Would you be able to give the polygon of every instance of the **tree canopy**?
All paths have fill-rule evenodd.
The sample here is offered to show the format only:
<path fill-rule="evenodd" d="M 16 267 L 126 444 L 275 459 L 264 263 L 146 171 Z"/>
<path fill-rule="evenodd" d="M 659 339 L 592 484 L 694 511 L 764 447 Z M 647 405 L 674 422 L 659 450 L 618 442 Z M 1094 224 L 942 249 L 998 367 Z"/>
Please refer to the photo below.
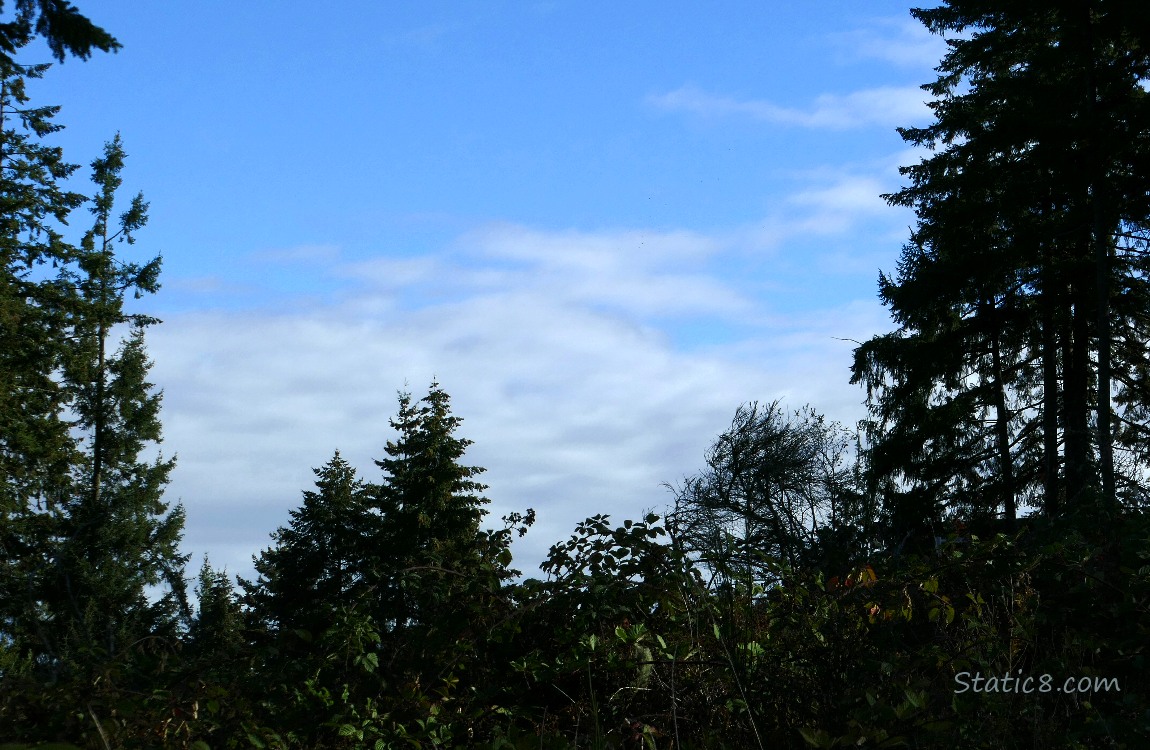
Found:
<path fill-rule="evenodd" d="M 780 402 L 747 402 L 674 494 L 671 511 L 615 521 L 597 512 L 550 549 L 536 579 L 512 569 L 511 543 L 535 522 L 535 510 L 504 515 L 502 527 L 484 526 L 490 503 L 447 393 L 436 380 L 419 400 L 402 391 L 373 483 L 335 451 L 255 561 L 257 580 L 237 582 L 203 559 L 192 603 L 185 594 L 182 508 L 163 499 L 174 461 L 159 454 L 161 393 L 150 381 L 145 336 L 155 317 L 126 313 L 125 297 L 159 290 L 160 259 L 129 263 L 123 251 L 148 222 L 143 195 L 120 202 L 125 153 L 118 135 L 93 162 L 91 196 L 64 189 L 76 168 L 50 142 L 58 108 L 33 106 L 27 88 L 49 68 L 17 64 L 11 57 L 40 35 L 58 60 L 118 49 L 118 42 L 62 0 L 16 0 L 16 20 L 0 24 L 0 732 L 2 750 L 439 748 L 647 750 L 786 747 L 1143 747 L 1150 736 L 1150 689 L 1144 668 L 1150 597 L 1150 362 L 1149 357 L 1150 4 L 1128 0 L 1025 1 L 951 0 L 911 13 L 950 45 L 928 90 L 936 121 L 901 133 L 926 152 L 888 202 L 913 209 L 918 219 L 893 273 L 879 275 L 879 293 L 897 328 L 856 348 L 852 380 L 867 387 L 868 418 L 852 433 L 808 407 L 789 413 Z M 66 221 L 87 202 L 92 226 L 75 240 Z"/>
<path fill-rule="evenodd" d="M 15 0 L 15 19 L 0 23 L 0 65 L 7 68 L 14 62 L 12 56 L 20 49 L 37 37 L 43 38 L 56 59 L 63 63 L 69 54 L 83 60 L 89 58 L 93 51 L 116 52 L 121 48 L 119 42 L 106 31 L 92 22 L 67 0 Z M 5 10 L 4 3 L 0 2 L 0 13 Z"/>
<path fill-rule="evenodd" d="M 1004 8 L 989 3 L 954 0 L 934 9 L 912 11 L 932 32 L 954 33 L 935 82 L 926 86 L 936 118 L 932 126 L 900 129 L 906 142 L 931 150 L 920 163 L 900 170 L 911 182 L 887 201 L 915 209 L 919 219 L 893 277 L 880 276 L 880 295 L 900 329 L 865 342 L 855 352 L 854 381 L 866 384 L 870 398 L 871 477 L 888 495 L 888 517 L 897 535 L 931 523 L 948 511 L 1001 515 L 1011 522 L 1025 505 L 1056 515 L 1096 504 L 1142 503 L 1146 495 L 1145 466 L 1135 435 L 1143 434 L 1144 311 L 1150 301 L 1145 281 L 1145 228 L 1150 206 L 1143 188 L 1150 107 L 1145 86 L 1149 72 L 1145 9 L 1131 2 L 1023 3 Z"/>

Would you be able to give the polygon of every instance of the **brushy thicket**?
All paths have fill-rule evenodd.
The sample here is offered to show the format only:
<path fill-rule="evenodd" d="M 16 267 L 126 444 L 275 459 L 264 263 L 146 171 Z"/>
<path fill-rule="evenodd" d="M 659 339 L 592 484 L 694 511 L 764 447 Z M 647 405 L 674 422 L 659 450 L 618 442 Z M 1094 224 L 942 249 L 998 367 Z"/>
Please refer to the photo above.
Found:
<path fill-rule="evenodd" d="M 99 671 L 77 672 L 55 686 L 8 676 L 1 706 L 6 726 L 26 726 L 25 741 L 59 740 L 82 747 L 217 748 L 526 748 L 986 747 L 1139 747 L 1150 734 L 1150 709 L 1143 663 L 1150 596 L 1150 525 L 1143 514 L 1113 519 L 1103 540 L 1064 525 L 1035 522 L 1014 538 L 946 541 L 935 556 L 876 560 L 849 572 L 793 571 L 760 561 L 783 581 L 769 590 L 709 589 L 652 516 L 613 529 L 604 516 L 586 520 L 569 541 L 555 546 L 544 566 L 549 578 L 460 594 L 455 647 L 431 655 L 418 642 L 397 644 L 432 660 L 398 680 L 380 678 L 381 664 L 398 656 L 380 652 L 376 624 L 342 611 L 324 633 L 304 634 L 312 649 L 294 655 L 293 682 L 275 682 L 277 653 L 238 643 L 229 655 L 196 652 L 185 642 L 135 644 L 122 654 L 104 655 Z M 1066 678 L 1104 678 L 1111 689 L 1062 693 Z M 999 692 L 963 690 L 962 673 L 999 678 Z M 1001 680 L 1034 677 L 1030 694 Z M 1050 692 L 1042 692 L 1042 675 L 1050 675 Z M 4 750 L 45 745 L 10 744 Z M 20 665 L 5 663 L 6 676 Z"/>

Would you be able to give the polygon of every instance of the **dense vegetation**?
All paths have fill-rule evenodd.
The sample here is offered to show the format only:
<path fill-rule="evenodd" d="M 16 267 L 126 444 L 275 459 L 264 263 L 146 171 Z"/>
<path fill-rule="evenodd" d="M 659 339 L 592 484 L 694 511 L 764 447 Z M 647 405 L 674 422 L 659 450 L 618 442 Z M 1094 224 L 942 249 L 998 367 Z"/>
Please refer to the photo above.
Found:
<path fill-rule="evenodd" d="M 162 500 L 172 460 L 140 458 L 160 440 L 160 395 L 149 382 L 144 333 L 155 319 L 124 313 L 125 295 L 157 292 L 161 261 L 125 265 L 114 251 L 146 225 L 144 197 L 118 202 L 125 152 L 117 135 L 92 165 L 89 197 L 60 187 L 77 168 L 47 143 L 57 108 L 31 106 L 26 88 L 49 69 L 15 62 L 18 51 L 40 36 L 58 59 L 117 49 L 117 41 L 65 2 L 17 0 L 15 19 L 0 25 L 0 577 L 0 748 L 393 748 L 1144 747 L 1150 738 L 1150 686 L 1144 676 L 1150 614 L 1150 410 L 1148 249 L 1150 209 L 1150 5 L 1130 0 L 998 3 L 958 0 L 912 14 L 951 45 L 931 85 L 935 123 L 901 132 L 930 155 L 902 171 L 910 183 L 887 200 L 916 210 L 918 221 L 894 275 L 880 277 L 880 293 L 898 328 L 858 346 L 853 379 L 866 387 L 870 415 L 854 433 L 807 408 L 790 414 L 779 403 L 743 405 L 707 455 L 705 468 L 676 487 L 667 513 L 618 522 L 594 515 L 551 549 L 538 580 L 511 569 L 510 543 L 536 520 L 530 509 L 485 529 L 486 499 L 446 392 L 435 382 L 420 400 L 401 393 L 377 481 L 368 481 L 336 452 L 256 562 L 257 580 L 233 582 L 205 560 L 191 592 L 179 543 L 184 512 Z M 86 204 L 93 222 L 77 243 L 64 236 L 66 218 Z"/>

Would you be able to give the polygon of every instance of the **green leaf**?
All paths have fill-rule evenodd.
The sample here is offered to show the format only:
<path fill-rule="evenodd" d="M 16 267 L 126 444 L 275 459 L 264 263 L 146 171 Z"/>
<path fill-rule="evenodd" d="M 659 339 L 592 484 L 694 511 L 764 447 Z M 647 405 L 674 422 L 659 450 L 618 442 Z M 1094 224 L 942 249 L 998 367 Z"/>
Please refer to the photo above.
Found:
<path fill-rule="evenodd" d="M 805 741 L 811 746 L 817 748 L 829 748 L 834 745 L 828 734 L 825 730 L 819 730 L 804 728 L 799 728 L 799 731 Z"/>

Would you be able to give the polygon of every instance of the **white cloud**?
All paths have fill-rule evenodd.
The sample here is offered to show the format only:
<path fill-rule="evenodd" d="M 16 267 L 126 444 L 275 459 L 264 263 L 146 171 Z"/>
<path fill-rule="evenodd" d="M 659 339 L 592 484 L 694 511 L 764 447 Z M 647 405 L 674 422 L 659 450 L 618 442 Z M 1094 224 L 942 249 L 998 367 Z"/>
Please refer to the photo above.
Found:
<path fill-rule="evenodd" d="M 879 59 L 901 67 L 933 69 L 947 52 L 947 46 L 943 38 L 930 32 L 919 22 L 909 17 L 896 19 L 878 19 L 865 28 L 827 35 L 830 42 L 847 61 L 862 58 Z"/>
<path fill-rule="evenodd" d="M 760 220 L 722 234 L 724 247 L 737 248 L 742 255 L 762 258 L 788 256 L 780 250 L 798 241 L 820 238 L 840 237 L 849 248 L 844 251 L 854 256 L 873 256 L 876 251 L 864 249 L 878 238 L 882 247 L 891 252 L 900 246 L 906 235 L 907 212 L 887 205 L 880 195 L 897 191 L 902 181 L 896 170 L 900 162 L 892 159 L 883 159 L 875 162 L 830 169 L 805 170 L 791 174 L 791 178 L 800 185 L 784 199 L 774 203 L 770 212 Z M 873 234 L 874 227 L 880 224 L 886 227 L 877 236 Z M 857 234 L 865 223 L 869 227 L 864 235 Z M 827 250 L 822 253 L 828 257 L 833 251 Z"/>
<path fill-rule="evenodd" d="M 359 282 L 325 305 L 278 315 L 267 312 L 172 314 L 148 336 L 155 381 L 165 389 L 165 451 L 180 454 L 168 498 L 185 502 L 188 512 L 187 551 L 210 552 L 213 563 L 250 578 L 250 560 L 314 482 L 313 468 L 325 463 L 336 448 L 372 482 L 380 478 L 372 459 L 382 457 L 397 390 L 405 386 L 418 398 L 435 375 L 453 398 L 454 412 L 465 419 L 459 434 L 475 441 L 466 460 L 486 467 L 493 522 L 507 512 L 535 507 L 541 520 L 516 547 L 516 564 L 531 575 L 551 544 L 569 536 L 575 523 L 596 512 L 612 513 L 618 521 L 664 505 L 671 498 L 662 486 L 700 468 L 704 451 L 744 400 L 785 397 L 794 408 L 807 401 L 849 423 L 860 416 L 861 393 L 847 384 L 851 346 L 834 337 L 864 338 L 882 328 L 880 308 L 871 302 L 827 307 L 817 314 L 780 317 L 724 280 L 707 265 L 729 246 L 729 241 L 690 233 L 545 231 L 512 225 L 490 225 L 466 234 L 438 255 L 416 259 L 382 259 L 341 266 L 338 272 Z M 664 306 L 683 315 L 739 319 L 754 329 L 747 339 L 698 351 L 678 351 L 663 328 L 647 319 L 664 314 Z M 421 301 L 414 307 L 396 301 L 406 295 Z"/>
<path fill-rule="evenodd" d="M 532 289 L 556 303 L 590 305 L 644 318 L 698 315 L 734 316 L 747 313 L 753 304 L 734 289 L 722 286 L 699 270 L 721 247 L 716 240 L 687 232 L 581 232 L 571 231 L 543 232 L 515 225 L 491 224 L 464 234 L 452 246 L 440 254 L 411 259 L 378 258 L 341 267 L 335 273 L 370 286 L 388 290 L 419 287 L 421 300 L 450 297 L 461 292 L 503 294 L 510 290 Z"/>
<path fill-rule="evenodd" d="M 418 284 L 424 284 L 433 281 L 441 271 L 439 260 L 431 255 L 407 258 L 378 258 L 366 261 L 343 264 L 333 270 L 334 274 L 340 277 L 354 279 L 381 289 L 398 290 Z"/>
<path fill-rule="evenodd" d="M 865 217 L 889 215 L 890 208 L 880 196 L 890 188 L 876 177 L 844 174 L 835 177 L 831 183 L 799 191 L 788 198 L 788 204 L 805 209 L 804 229 L 823 235 L 845 232 Z"/>
<path fill-rule="evenodd" d="M 852 92 L 844 95 L 822 94 L 807 108 L 786 107 L 764 100 L 741 100 L 709 93 L 697 87 L 688 85 L 667 93 L 648 97 L 649 104 L 671 111 L 683 111 L 706 117 L 740 116 L 785 125 L 838 130 L 870 126 L 901 126 L 928 118 L 931 112 L 925 104 L 928 95 L 916 86 L 889 86 Z"/>

